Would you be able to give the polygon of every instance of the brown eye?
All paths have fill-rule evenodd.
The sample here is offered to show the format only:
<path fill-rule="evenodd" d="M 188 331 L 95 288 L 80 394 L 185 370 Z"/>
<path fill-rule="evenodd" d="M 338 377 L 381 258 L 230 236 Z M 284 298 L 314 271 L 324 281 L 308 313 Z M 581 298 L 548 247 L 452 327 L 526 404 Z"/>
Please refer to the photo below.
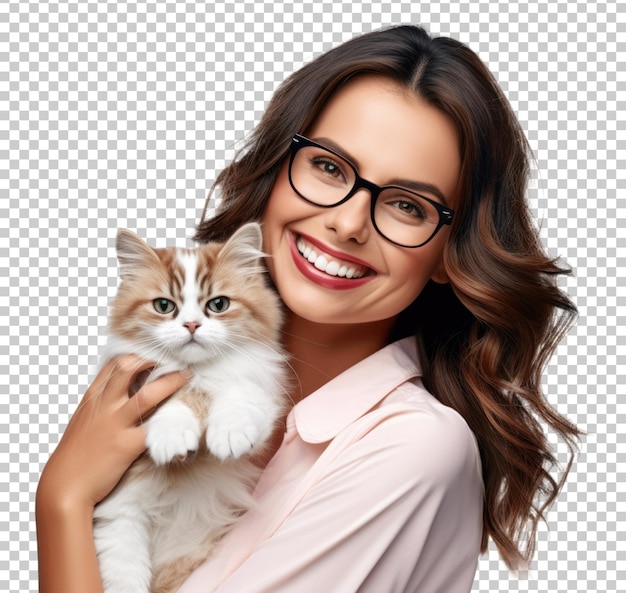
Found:
<path fill-rule="evenodd" d="M 228 297 L 220 296 L 212 299 L 207 302 L 206 308 L 210 311 L 216 313 L 221 313 L 227 310 L 230 305 L 230 301 Z"/>
<path fill-rule="evenodd" d="M 162 298 L 158 298 L 153 301 L 154 310 L 161 314 L 168 314 L 172 312 L 177 308 L 174 302 L 168 299 Z"/>
<path fill-rule="evenodd" d="M 336 177 L 342 172 L 338 165 L 329 159 L 317 159 L 313 162 L 322 172 L 332 177 Z"/>

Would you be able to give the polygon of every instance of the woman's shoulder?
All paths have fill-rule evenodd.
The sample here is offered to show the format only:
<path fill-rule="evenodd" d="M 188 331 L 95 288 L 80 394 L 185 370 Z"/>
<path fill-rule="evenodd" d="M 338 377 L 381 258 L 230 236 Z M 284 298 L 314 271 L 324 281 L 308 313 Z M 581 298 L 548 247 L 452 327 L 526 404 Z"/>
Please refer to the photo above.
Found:
<path fill-rule="evenodd" d="M 469 478 L 481 477 L 480 455 L 476 439 L 464 418 L 455 410 L 443 404 L 425 389 L 419 380 L 412 380 L 402 384 L 395 389 L 373 410 L 361 418 L 365 426 L 362 436 L 374 446 L 393 448 L 395 458 L 402 461 L 401 466 L 408 468 L 419 469 L 422 475 L 426 474 L 437 480 L 454 481 L 461 474 Z"/>
<path fill-rule="evenodd" d="M 412 423 L 429 424 L 436 426 L 443 427 L 466 436 L 473 434 L 464 418 L 454 409 L 444 404 L 427 390 L 418 376 L 401 384 L 394 389 L 382 400 L 378 408 L 383 414 L 386 412 L 394 416 L 398 410 L 403 410 L 408 414 L 407 421 Z"/>

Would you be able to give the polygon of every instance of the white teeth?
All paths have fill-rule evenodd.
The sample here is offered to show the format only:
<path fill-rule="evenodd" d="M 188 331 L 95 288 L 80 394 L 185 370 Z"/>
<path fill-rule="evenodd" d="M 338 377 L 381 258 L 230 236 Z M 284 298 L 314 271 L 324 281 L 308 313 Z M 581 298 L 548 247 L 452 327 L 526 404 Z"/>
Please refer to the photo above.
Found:
<path fill-rule="evenodd" d="M 317 254 L 312 247 L 304 243 L 303 239 L 299 237 L 296 242 L 297 249 L 302 256 L 317 269 L 326 273 L 332 276 L 344 277 L 349 279 L 358 278 L 364 275 L 365 270 L 359 267 L 355 267 L 349 266 L 345 263 L 333 260 L 329 261 L 326 256 Z"/>
<path fill-rule="evenodd" d="M 335 276 L 339 275 L 338 274 L 339 268 L 340 267 L 339 263 L 338 263 L 334 261 L 330 261 L 326 267 L 325 272 L 330 275 Z"/>
<path fill-rule="evenodd" d="M 316 260 L 315 259 L 314 266 L 321 271 L 325 272 L 329 262 L 328 262 L 324 256 L 320 256 Z"/>

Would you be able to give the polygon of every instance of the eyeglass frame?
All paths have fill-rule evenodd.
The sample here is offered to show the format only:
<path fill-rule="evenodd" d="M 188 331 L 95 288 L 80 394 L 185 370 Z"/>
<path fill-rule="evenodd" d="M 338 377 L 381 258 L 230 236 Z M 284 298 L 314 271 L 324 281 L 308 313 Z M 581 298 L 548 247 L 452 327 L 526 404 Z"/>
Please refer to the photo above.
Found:
<path fill-rule="evenodd" d="M 379 235 L 391 243 L 401 247 L 413 249 L 421 247 L 431 241 L 443 226 L 451 224 L 455 211 L 419 193 L 402 186 L 394 185 L 388 185 L 380 186 L 360 176 L 355 165 L 339 153 L 300 134 L 296 134 L 292 139 L 290 150 L 290 157 L 288 169 L 288 176 L 291 187 L 300 198 L 311 204 L 321 208 L 333 208 L 346 202 L 351 198 L 361 189 L 366 189 L 370 194 L 370 216 L 372 224 Z M 417 196 L 431 204 L 437 211 L 439 215 L 439 222 L 430 236 L 427 240 L 417 245 L 407 245 L 394 241 L 385 235 L 379 228 L 375 219 L 375 208 L 378 197 L 385 189 L 398 189 Z M 296 187 L 292 178 L 292 168 L 297 152 L 306 146 L 310 146 L 322 149 L 334 155 L 349 165 L 353 170 L 355 177 L 354 185 L 344 198 L 333 204 L 320 204 L 304 196 Z"/>

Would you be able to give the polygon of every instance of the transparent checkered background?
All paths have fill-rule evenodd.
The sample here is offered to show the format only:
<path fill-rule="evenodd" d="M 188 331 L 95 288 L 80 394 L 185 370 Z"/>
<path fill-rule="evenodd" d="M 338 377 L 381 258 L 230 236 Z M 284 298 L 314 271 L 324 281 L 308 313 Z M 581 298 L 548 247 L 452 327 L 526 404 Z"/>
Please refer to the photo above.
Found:
<path fill-rule="evenodd" d="M 544 378 L 550 401 L 588 433 L 564 491 L 540 532 L 536 559 L 527 575 L 510 576 L 493 549 L 480 560 L 473 591 L 626 591 L 626 572 L 616 564 L 626 559 L 624 438 L 626 366 L 625 211 L 625 4 L 556 0 L 526 3 L 473 1 L 448 3 L 315 1 L 159 2 L 8 2 L 0 4 L 0 240 L 2 315 L 1 327 L 0 481 L 0 587 L 14 592 L 38 589 L 33 504 L 38 476 L 92 375 L 104 337 L 108 301 L 117 283 L 113 241 L 117 227 L 130 227 L 155 242 L 186 244 L 213 178 L 231 158 L 239 141 L 253 128 L 277 84 L 306 61 L 351 36 L 388 24 L 417 22 L 434 33 L 453 36 L 468 43 L 494 71 L 519 116 L 537 156 L 538 170 L 530 196 L 549 251 L 566 259 L 576 272 L 563 283 L 580 308 L 580 322 L 560 347 Z"/>

